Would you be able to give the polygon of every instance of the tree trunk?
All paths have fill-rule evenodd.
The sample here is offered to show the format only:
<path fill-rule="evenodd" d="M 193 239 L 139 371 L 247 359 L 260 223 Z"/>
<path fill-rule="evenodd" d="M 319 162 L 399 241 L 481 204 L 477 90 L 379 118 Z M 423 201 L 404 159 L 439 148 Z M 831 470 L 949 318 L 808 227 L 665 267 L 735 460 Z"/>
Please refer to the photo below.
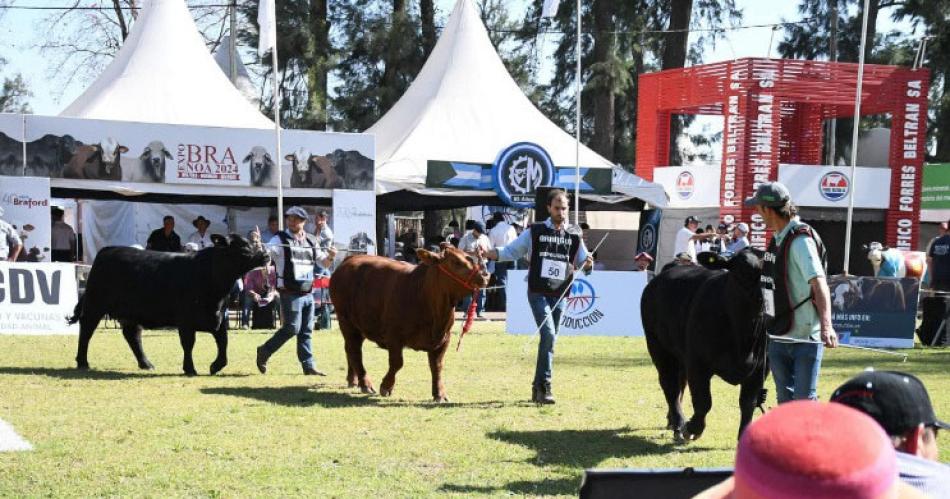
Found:
<path fill-rule="evenodd" d="M 876 33 L 876 23 L 880 8 L 880 0 L 872 0 L 869 2 L 867 39 L 865 50 L 865 61 L 870 63 L 873 50 Z M 862 20 L 858 20 L 859 31 Z M 861 10 L 863 10 L 863 2 L 859 2 L 862 6 Z M 859 11 L 860 15 L 864 13 Z M 857 42 L 860 43 L 860 37 Z"/>
<path fill-rule="evenodd" d="M 594 129 L 591 144 L 593 150 L 607 159 L 613 162 L 614 150 L 614 111 L 615 100 L 613 70 L 610 65 L 615 53 L 615 36 L 612 32 L 613 28 L 611 0 L 596 0 L 593 6 L 595 39 L 593 53 L 592 67 L 598 68 L 602 74 L 599 79 L 601 83 L 594 91 L 593 103 L 594 111 Z"/>
<path fill-rule="evenodd" d="M 399 46 L 396 39 L 403 31 L 403 27 L 408 21 L 406 0 L 393 0 L 393 4 L 392 23 L 390 29 L 390 41 L 383 57 L 384 71 L 380 81 L 381 88 L 385 91 L 387 97 L 381 100 L 379 112 L 384 113 L 394 104 L 399 95 L 392 90 L 397 88 L 397 84 L 396 80 L 399 73 L 398 63 L 399 55 Z"/>
<path fill-rule="evenodd" d="M 113 0 L 113 5 L 114 9 L 120 29 L 122 38 L 122 41 L 125 41 L 128 36 L 128 28 L 121 5 L 120 0 Z"/>
<path fill-rule="evenodd" d="M 688 30 L 690 23 L 693 0 L 670 0 L 670 14 L 668 30 L 678 30 L 663 34 L 664 40 L 662 58 L 662 69 L 681 68 L 685 66 L 688 46 Z M 673 116 L 670 122 L 670 142 L 669 146 L 670 150 L 669 161 L 671 165 L 681 164 L 682 162 L 677 145 L 677 140 L 683 132 L 683 124 L 679 116 Z"/>
<path fill-rule="evenodd" d="M 428 57 L 435 45 L 437 40 L 436 30 L 434 16 L 434 0 L 420 0 L 420 13 L 422 24 L 422 37 L 424 52 L 424 59 Z"/>
<path fill-rule="evenodd" d="M 316 130 L 326 130 L 327 122 L 327 105 L 328 101 L 327 88 L 327 75 L 329 71 L 330 48 L 327 0 L 310 0 L 309 9 L 310 24 L 312 33 L 312 43 L 308 55 L 309 63 L 307 71 L 307 83 L 308 101 L 306 113 L 306 120 L 309 127 Z"/>

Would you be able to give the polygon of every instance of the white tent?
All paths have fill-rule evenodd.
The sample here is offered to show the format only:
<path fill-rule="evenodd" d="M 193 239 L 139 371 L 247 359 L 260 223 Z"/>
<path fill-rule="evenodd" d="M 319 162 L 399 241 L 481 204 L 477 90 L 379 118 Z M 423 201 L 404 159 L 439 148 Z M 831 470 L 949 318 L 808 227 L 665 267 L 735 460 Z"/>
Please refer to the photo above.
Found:
<path fill-rule="evenodd" d="M 428 160 L 436 160 L 491 164 L 502 150 L 517 142 L 532 142 L 544 147 L 557 167 L 576 165 L 575 139 L 549 120 L 532 104 L 509 74 L 490 41 L 486 30 L 471 0 L 458 0 L 441 36 L 421 71 L 403 96 L 367 133 L 376 135 L 377 153 L 376 159 L 377 193 L 384 194 L 403 190 L 425 195 L 494 196 L 492 191 L 457 191 L 425 188 Z M 640 180 L 627 185 L 638 185 L 638 189 L 623 193 L 663 207 L 667 198 L 661 186 Z M 587 168 L 615 168 L 609 161 L 582 145 L 580 151 L 580 166 Z"/>
<path fill-rule="evenodd" d="M 70 117 L 190 125 L 248 128 L 273 128 L 273 122 L 265 116 L 237 90 L 218 66 L 205 45 L 183 0 L 150 0 L 132 28 L 128 37 L 114 59 L 96 80 L 59 115 Z"/>
<path fill-rule="evenodd" d="M 240 56 L 236 49 L 229 55 L 231 36 L 226 34 L 222 39 L 214 55 L 215 61 L 227 77 L 230 79 L 232 63 L 233 65 L 236 78 L 233 83 L 245 98 L 256 106 L 260 103 L 257 89 L 251 81 L 249 73 Z"/>

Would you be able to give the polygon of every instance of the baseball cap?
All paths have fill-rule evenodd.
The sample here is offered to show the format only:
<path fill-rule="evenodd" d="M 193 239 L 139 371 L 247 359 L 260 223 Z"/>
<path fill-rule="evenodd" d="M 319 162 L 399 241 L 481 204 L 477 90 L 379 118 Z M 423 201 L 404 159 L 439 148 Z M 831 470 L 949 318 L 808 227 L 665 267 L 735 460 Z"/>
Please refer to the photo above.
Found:
<path fill-rule="evenodd" d="M 749 232 L 749 228 L 748 224 L 744 222 L 741 222 L 736 225 L 736 228 L 743 234 L 748 234 Z"/>
<path fill-rule="evenodd" d="M 652 256 L 648 253 L 644 252 L 640 252 L 635 256 L 635 260 L 639 260 L 644 259 L 651 262 L 654 260 Z"/>
<path fill-rule="evenodd" d="M 285 216 L 294 216 L 299 218 L 305 221 L 309 221 L 309 216 L 307 212 L 301 207 L 297 206 L 290 206 L 285 212 Z"/>
<path fill-rule="evenodd" d="M 481 234 L 485 234 L 485 228 L 483 223 L 481 222 L 476 221 L 473 225 L 472 229 L 480 233 Z"/>
<path fill-rule="evenodd" d="M 896 436 L 901 435 L 922 423 L 926 426 L 934 426 L 944 429 L 950 429 L 950 425 L 938 419 L 935 414 L 928 393 L 920 379 L 910 374 L 892 371 L 880 371 L 868 370 L 849 380 L 833 392 L 831 401 L 846 405 L 864 412 L 876 420 L 889 435 Z"/>
<path fill-rule="evenodd" d="M 812 401 L 792 401 L 778 406 L 750 424 L 741 435 L 736 452 L 734 476 L 695 497 L 706 498 L 758 499 L 763 498 L 788 499 L 806 497 L 813 499 L 902 497 L 921 497 L 919 493 L 899 479 L 896 451 L 880 426 L 868 416 L 845 405 Z"/>
<path fill-rule="evenodd" d="M 780 207 L 785 205 L 790 199 L 790 193 L 786 186 L 778 182 L 766 182 L 759 185 L 753 197 L 747 198 L 744 202 L 745 206 L 752 206 L 757 205 L 773 207 Z"/>
<path fill-rule="evenodd" d="M 701 221 L 696 217 L 691 215 L 687 217 L 686 218 L 684 224 L 695 223 L 700 223 Z"/>

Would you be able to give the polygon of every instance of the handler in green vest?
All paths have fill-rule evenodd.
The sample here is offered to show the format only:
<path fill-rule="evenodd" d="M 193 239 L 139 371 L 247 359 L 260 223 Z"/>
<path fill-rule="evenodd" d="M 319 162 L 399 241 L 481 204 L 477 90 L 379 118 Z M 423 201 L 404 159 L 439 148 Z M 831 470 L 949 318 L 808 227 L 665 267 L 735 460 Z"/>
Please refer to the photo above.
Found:
<path fill-rule="evenodd" d="M 826 281 L 826 257 L 825 248 L 818 234 L 809 226 L 801 222 L 797 215 L 797 208 L 791 200 L 789 191 L 782 183 L 767 182 L 759 185 L 753 197 L 745 200 L 745 206 L 753 206 L 768 228 L 775 231 L 763 261 L 762 288 L 765 314 L 772 318 L 768 331 L 771 336 L 768 351 L 770 367 L 775 381 L 777 400 L 782 403 L 795 399 L 817 399 L 817 383 L 824 346 L 837 348 L 838 339 L 832 324 L 830 294 Z"/>

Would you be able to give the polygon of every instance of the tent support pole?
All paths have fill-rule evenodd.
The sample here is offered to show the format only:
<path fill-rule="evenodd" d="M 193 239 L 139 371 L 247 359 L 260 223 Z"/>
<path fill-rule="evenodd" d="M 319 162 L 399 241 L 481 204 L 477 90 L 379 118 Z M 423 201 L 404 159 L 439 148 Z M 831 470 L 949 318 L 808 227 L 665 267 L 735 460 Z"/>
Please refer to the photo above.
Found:
<path fill-rule="evenodd" d="M 580 177 L 580 147 L 581 125 L 581 80 L 582 76 L 581 69 L 582 49 L 581 36 L 582 32 L 581 27 L 581 0 L 576 0 L 577 17 L 576 24 L 577 28 L 576 59 L 575 93 L 576 103 L 575 123 L 576 141 L 575 185 L 574 200 L 574 221 L 575 225 L 579 225 L 580 202 L 579 199 Z"/>
<path fill-rule="evenodd" d="M 855 109 L 852 136 L 850 177 L 851 185 L 847 217 L 843 269 L 845 275 L 849 274 L 850 252 L 851 238 L 853 219 L 854 201 L 856 194 L 856 162 L 857 154 L 862 93 L 868 20 L 869 0 L 864 0 L 864 5 L 857 80 L 857 85 L 855 97 Z"/>
<path fill-rule="evenodd" d="M 272 51 L 273 92 L 274 104 L 274 115 L 276 150 L 276 156 L 275 161 L 277 165 L 277 205 L 279 225 L 280 230 L 284 230 L 284 214 L 283 203 L 282 180 L 282 164 L 283 158 L 281 150 L 280 117 L 280 92 L 278 78 L 278 63 L 277 46 L 275 42 Z"/>

